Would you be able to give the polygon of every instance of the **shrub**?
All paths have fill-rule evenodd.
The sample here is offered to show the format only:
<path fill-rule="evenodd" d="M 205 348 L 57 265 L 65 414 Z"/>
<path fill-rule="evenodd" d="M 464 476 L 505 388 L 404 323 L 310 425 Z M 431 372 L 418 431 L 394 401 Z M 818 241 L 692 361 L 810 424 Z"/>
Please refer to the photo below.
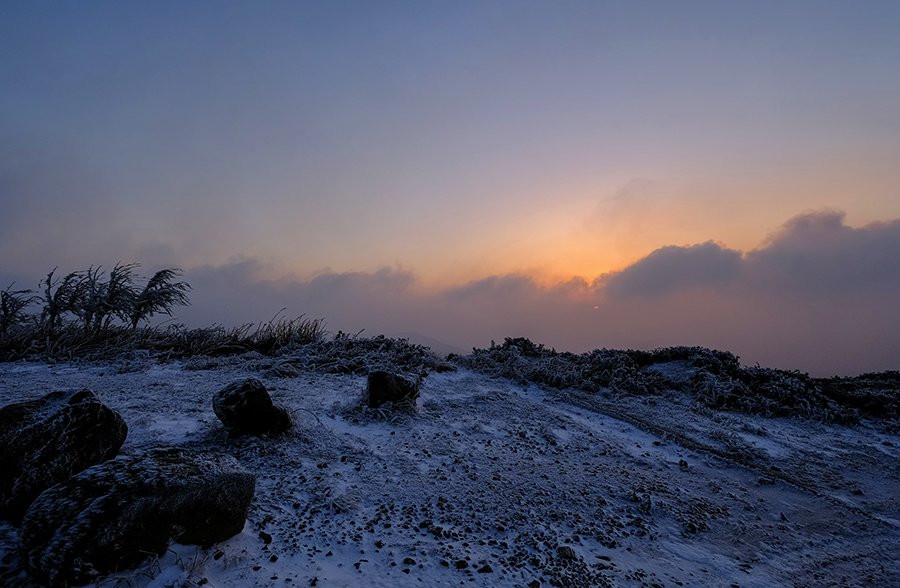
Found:
<path fill-rule="evenodd" d="M 523 384 L 530 383 L 555 388 L 571 388 L 593 393 L 605 388 L 615 395 L 642 395 L 678 392 L 688 394 L 699 406 L 770 416 L 798 416 L 810 419 L 847 424 L 857 422 L 860 416 L 896 421 L 900 416 L 900 372 L 886 372 L 849 378 L 819 379 L 801 372 L 741 366 L 738 357 L 728 352 L 696 347 L 667 347 L 648 351 L 599 349 L 581 354 L 558 352 L 522 338 L 507 338 L 502 345 L 493 344 L 487 349 L 474 349 L 472 354 L 454 359 L 458 364 L 489 375 L 507 378 Z M 681 361 L 691 375 L 686 381 L 674 381 L 652 366 Z"/>

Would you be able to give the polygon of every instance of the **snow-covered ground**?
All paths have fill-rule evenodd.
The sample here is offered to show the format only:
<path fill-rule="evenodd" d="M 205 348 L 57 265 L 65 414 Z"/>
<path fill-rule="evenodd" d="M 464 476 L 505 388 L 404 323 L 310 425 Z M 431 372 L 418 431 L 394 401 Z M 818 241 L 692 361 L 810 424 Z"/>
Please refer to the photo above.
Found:
<path fill-rule="evenodd" d="M 464 370 L 427 376 L 415 416 L 363 408 L 364 377 L 304 372 L 289 378 L 266 377 L 265 364 L 237 357 L 219 361 L 158 363 L 148 359 L 104 363 L 0 363 L 0 404 L 36 398 L 52 390 L 88 387 L 126 419 L 130 432 L 121 453 L 137 453 L 155 446 L 176 446 L 228 452 L 258 476 L 256 495 L 243 533 L 208 549 L 177 545 L 157 560 L 101 582 L 102 586 L 527 586 L 531 585 L 592 586 L 899 586 L 900 577 L 900 437 L 869 423 L 848 427 L 699 409 L 677 396 L 615 398 L 610 395 L 526 388 Z M 250 376 L 262 378 L 274 400 L 294 412 L 296 431 L 283 439 L 228 438 L 210 407 L 213 393 L 231 382 Z M 16 529 L 5 524 L 0 526 L 1 584 L 25 584 L 15 553 Z"/>

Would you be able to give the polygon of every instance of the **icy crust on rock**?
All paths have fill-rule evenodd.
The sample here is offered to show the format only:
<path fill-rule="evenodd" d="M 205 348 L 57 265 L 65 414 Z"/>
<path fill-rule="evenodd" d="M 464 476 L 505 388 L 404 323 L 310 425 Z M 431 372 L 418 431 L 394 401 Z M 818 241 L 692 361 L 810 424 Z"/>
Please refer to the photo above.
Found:
<path fill-rule="evenodd" d="M 47 490 L 34 501 L 23 519 L 20 538 L 24 561 L 33 578 L 52 586 L 84 583 L 103 574 L 136 566 L 150 555 L 163 553 L 171 541 L 207 545 L 227 539 L 241 531 L 255 489 L 255 477 L 241 467 L 233 457 L 224 454 L 191 452 L 180 449 L 152 450 L 145 455 L 122 458 L 95 466 Z"/>
<path fill-rule="evenodd" d="M 20 520 L 28 506 L 42 491 L 90 466 L 115 457 L 127 435 L 127 426 L 120 415 L 103 404 L 94 393 L 87 389 L 76 391 L 56 391 L 36 400 L 11 404 L 0 409 L 0 517 Z"/>

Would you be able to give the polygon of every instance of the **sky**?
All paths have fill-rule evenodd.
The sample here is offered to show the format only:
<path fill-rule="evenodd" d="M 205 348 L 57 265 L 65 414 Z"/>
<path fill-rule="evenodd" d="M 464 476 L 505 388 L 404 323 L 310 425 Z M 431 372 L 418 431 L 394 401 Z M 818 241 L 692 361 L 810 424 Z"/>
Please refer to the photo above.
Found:
<path fill-rule="evenodd" d="M 331 329 L 429 336 L 448 348 L 466 349 L 508 336 L 527 336 L 565 350 L 693 344 L 728 348 L 751 362 L 826 374 L 900 368 L 900 117 L 900 2 L 603 2 L 587 2 L 0 2 L 0 281 L 29 285 L 56 265 L 63 271 L 136 260 L 146 269 L 181 266 L 194 287 L 193 306 L 178 313 L 186 323 L 264 321 L 279 311 L 325 318 Z"/>

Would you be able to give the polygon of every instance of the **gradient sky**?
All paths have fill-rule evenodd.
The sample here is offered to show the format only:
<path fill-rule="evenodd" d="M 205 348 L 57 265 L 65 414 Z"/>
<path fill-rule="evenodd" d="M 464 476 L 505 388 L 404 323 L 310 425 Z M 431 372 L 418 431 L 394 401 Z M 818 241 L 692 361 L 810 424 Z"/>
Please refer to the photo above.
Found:
<path fill-rule="evenodd" d="M 616 277 L 647 266 L 644 259 L 660 248 L 708 243 L 748 266 L 797 232 L 805 217 L 825 234 L 875 242 L 888 251 L 860 248 L 817 261 L 838 277 L 849 255 L 878 274 L 897 277 L 900 255 L 890 234 L 900 210 L 900 2 L 804 2 L 338 2 L 5 2 L 0 5 L 0 274 L 28 280 L 57 265 L 66 270 L 121 260 L 181 266 L 203 277 L 217 271 L 250 284 L 320 285 L 331 276 L 404 277 L 407 293 L 434 313 L 449 309 L 446 296 L 487 280 L 521 279 L 546 296 L 577 275 L 585 282 L 565 299 L 603 311 Z M 575 337 L 571 323 L 534 331 L 570 348 L 686 342 L 754 347 L 731 331 L 753 327 L 728 323 L 702 336 L 688 323 L 655 336 L 649 316 L 664 305 L 647 303 L 631 317 L 647 336 L 615 338 L 598 326 Z M 384 322 L 351 309 L 283 295 L 269 301 L 297 312 L 328 313 L 329 324 Z M 462 346 L 486 342 L 411 316 L 411 301 L 393 315 L 397 330 L 425 331 Z M 807 323 L 787 328 L 780 339 L 797 342 L 773 356 L 813 365 Z M 844 326 L 869 346 L 894 346 L 873 368 L 900 368 L 897 336 Z M 847 307 L 836 288 L 833 307 L 808 308 L 810 324 L 832 320 L 835 308 Z M 866 294 L 884 301 L 900 296 L 895 279 Z M 458 308 L 457 325 L 484 324 L 479 311 Z M 799 295 L 784 282 L 770 313 Z M 512 316 L 496 330 L 530 332 Z M 703 298 L 696 296 L 668 309 L 675 314 Z M 717 292 L 722 309 L 740 299 Z M 759 350 L 767 349 L 763 333 L 750 333 Z M 701 268 L 690 286 L 708 286 Z M 215 308 L 215 298 L 200 289 L 197 296 Z"/>

